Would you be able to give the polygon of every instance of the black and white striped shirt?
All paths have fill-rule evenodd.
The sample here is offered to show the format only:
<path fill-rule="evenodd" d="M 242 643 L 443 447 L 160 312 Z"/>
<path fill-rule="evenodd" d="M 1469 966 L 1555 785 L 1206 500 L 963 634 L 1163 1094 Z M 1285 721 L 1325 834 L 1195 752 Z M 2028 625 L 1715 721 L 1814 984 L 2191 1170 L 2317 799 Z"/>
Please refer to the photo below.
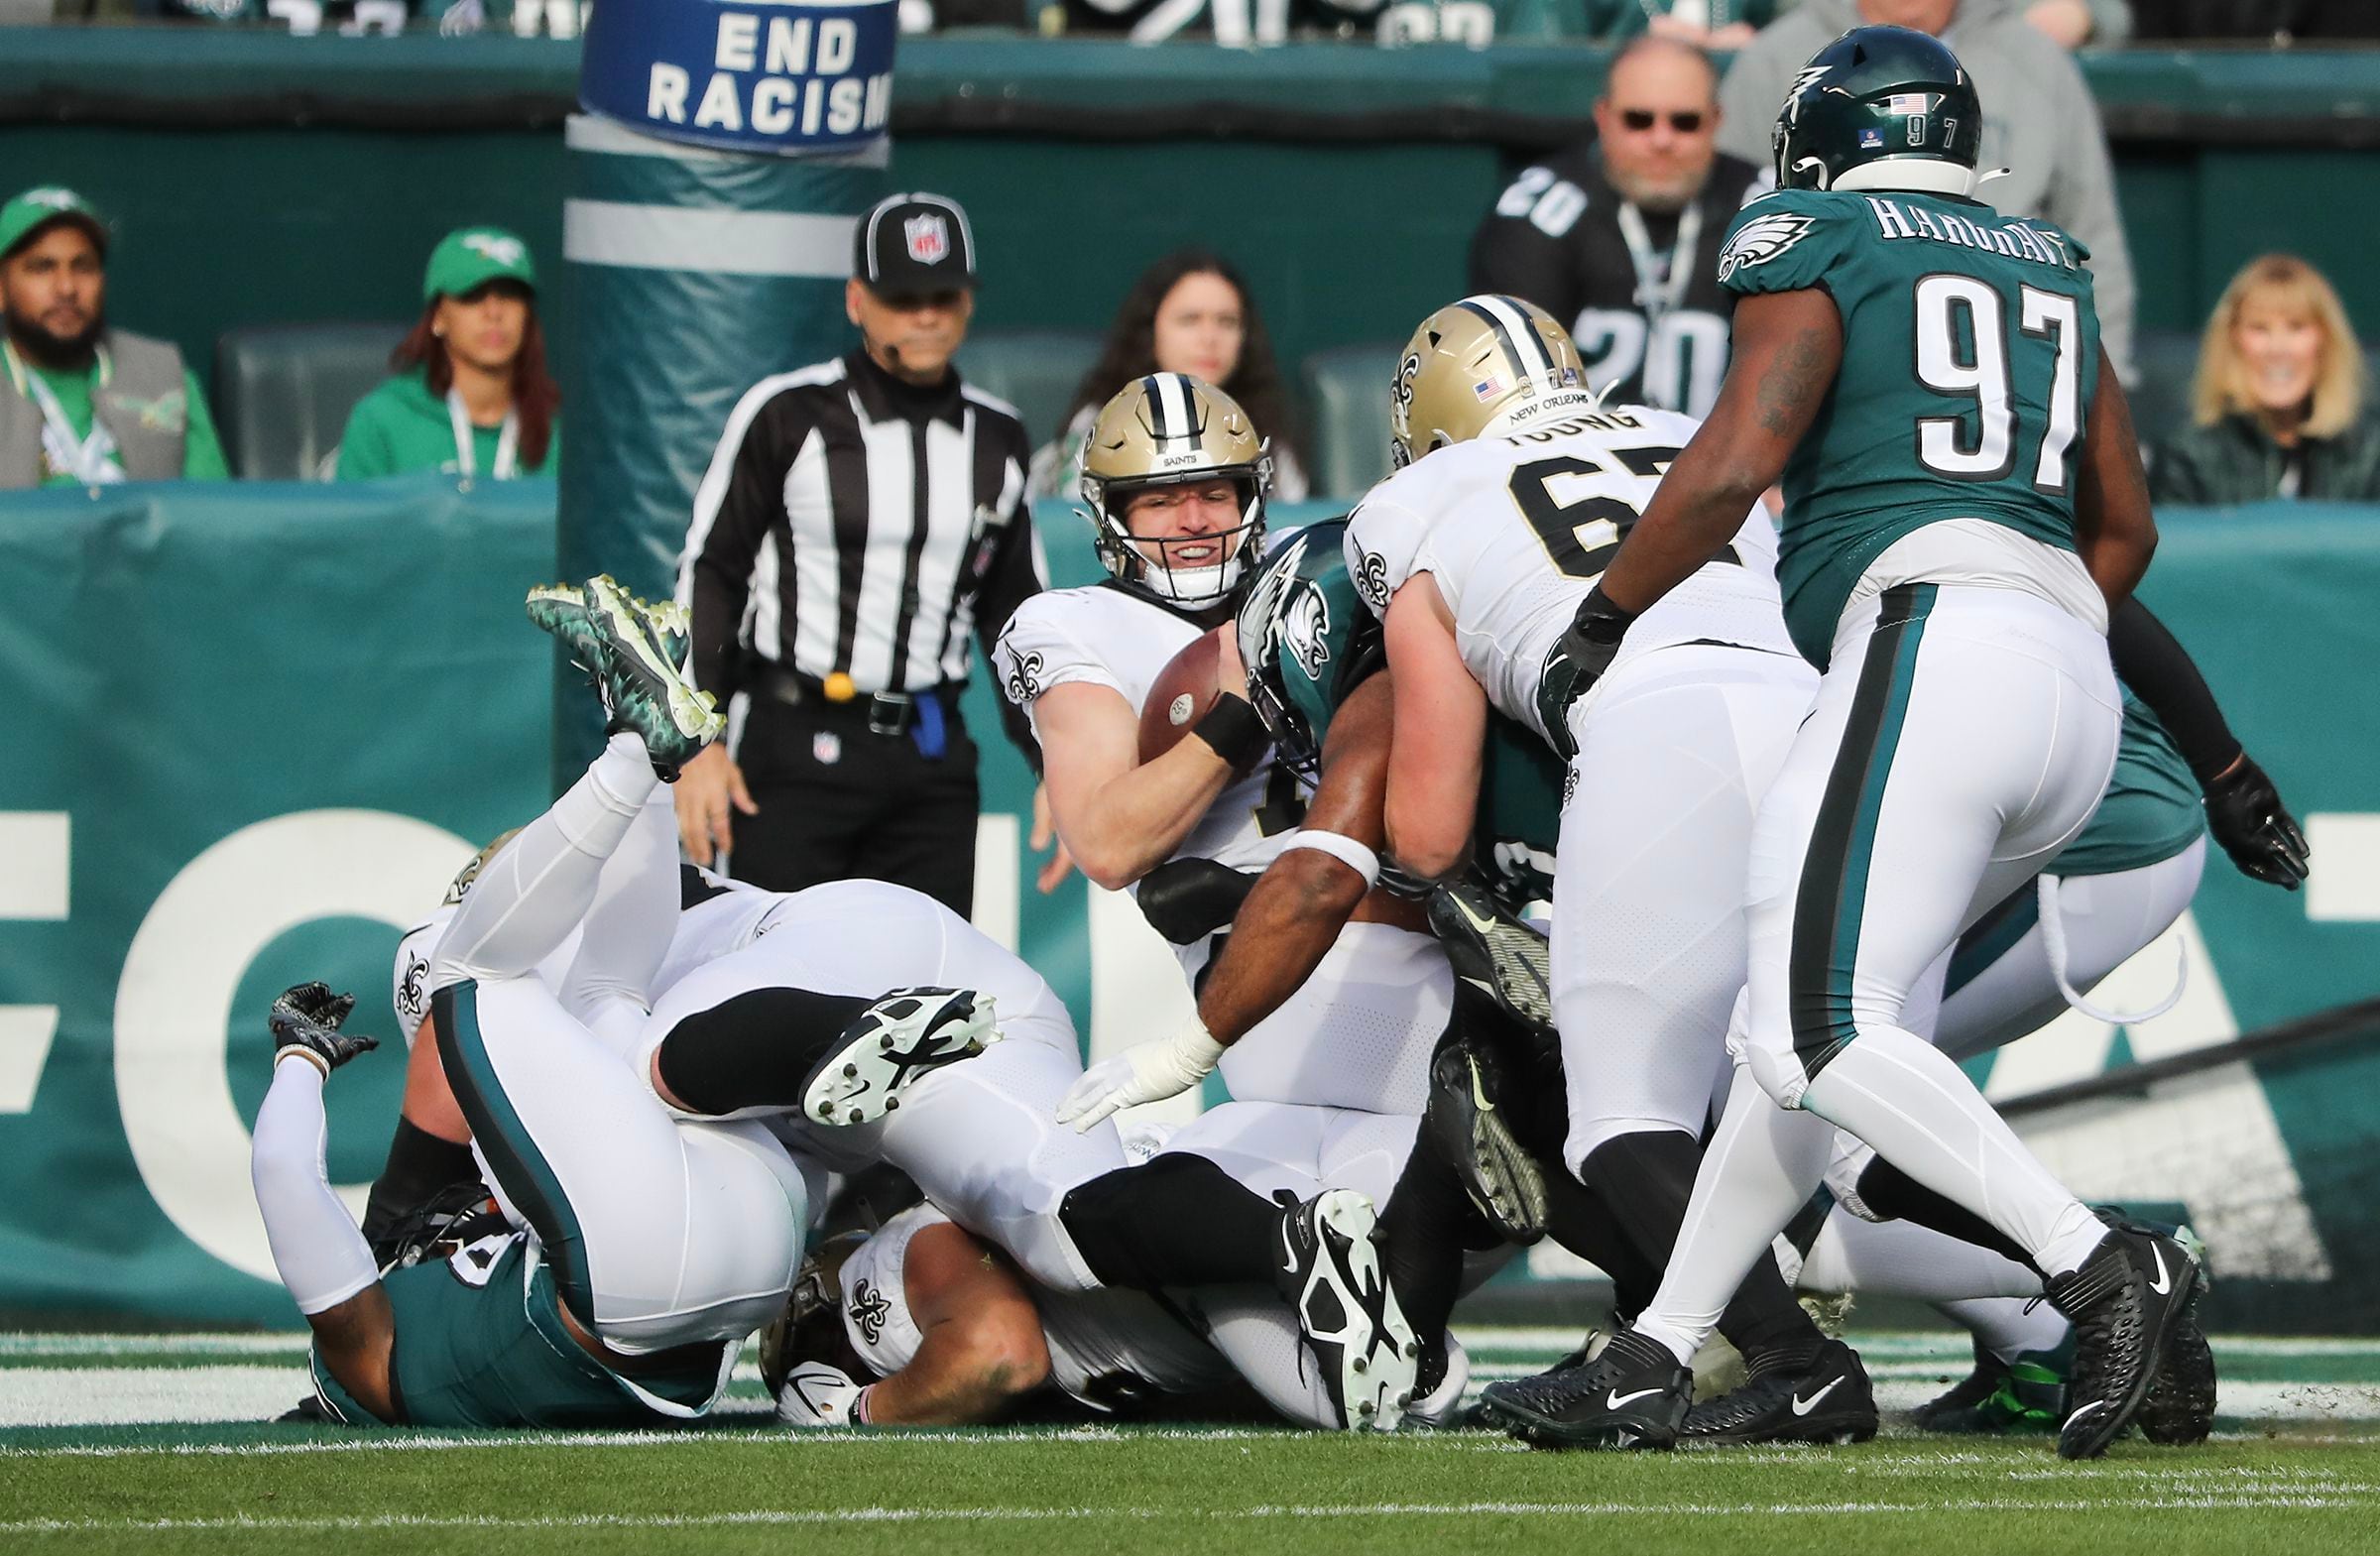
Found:
<path fill-rule="evenodd" d="M 700 488 L 679 572 L 678 595 L 692 613 L 694 681 L 723 698 L 738 689 L 748 655 L 818 681 L 841 670 L 861 693 L 922 692 L 967 678 L 970 632 L 980 632 L 986 651 L 1017 604 L 1045 582 L 1023 491 L 1030 444 L 1012 407 L 949 377 L 935 390 L 904 384 L 856 350 L 848 356 L 761 381 L 737 404 Z"/>

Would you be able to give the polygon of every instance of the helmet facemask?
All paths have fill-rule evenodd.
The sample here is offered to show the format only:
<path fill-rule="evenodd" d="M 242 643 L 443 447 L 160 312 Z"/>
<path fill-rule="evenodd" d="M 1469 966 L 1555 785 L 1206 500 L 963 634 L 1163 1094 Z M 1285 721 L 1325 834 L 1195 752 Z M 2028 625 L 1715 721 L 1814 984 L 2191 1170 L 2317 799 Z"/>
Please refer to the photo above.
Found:
<path fill-rule="evenodd" d="M 1268 442 L 1257 436 L 1246 414 L 1228 395 L 1184 374 L 1156 374 L 1134 381 L 1104 406 L 1085 444 L 1080 488 L 1095 530 L 1094 546 L 1112 577 L 1163 603 L 1193 611 L 1228 601 L 1248 575 L 1262 545 L 1264 497 L 1272 471 Z M 1134 497 L 1148 491 L 1227 481 L 1237 494 L 1237 525 L 1205 535 L 1144 538 L 1133 535 L 1126 515 Z M 1210 546 L 1221 549 L 1216 560 L 1174 563 L 1175 552 Z"/>

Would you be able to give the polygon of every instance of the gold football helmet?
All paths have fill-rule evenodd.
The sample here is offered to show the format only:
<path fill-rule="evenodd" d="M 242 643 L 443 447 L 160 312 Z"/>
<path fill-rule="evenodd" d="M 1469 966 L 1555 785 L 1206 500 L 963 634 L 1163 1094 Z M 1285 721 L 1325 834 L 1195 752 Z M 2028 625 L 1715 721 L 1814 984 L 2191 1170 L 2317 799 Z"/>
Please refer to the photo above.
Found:
<path fill-rule="evenodd" d="M 1118 580 L 1169 604 L 1198 608 L 1230 597 L 1261 550 L 1264 495 L 1272 468 L 1267 446 L 1244 411 L 1228 394 L 1188 375 L 1158 372 L 1132 381 L 1108 402 L 1095 420 L 1083 450 L 1080 492 L 1090 508 L 1099 557 Z M 1241 524 L 1218 535 L 1152 539 L 1134 539 L 1124 514 L 1135 492 L 1219 478 L 1230 480 L 1241 494 Z M 1175 560 L 1175 552 L 1220 548 L 1220 560 Z"/>
<path fill-rule="evenodd" d="M 1459 443 L 1542 410 L 1588 409 L 1593 403 L 1579 352 L 1565 328 L 1541 307 L 1510 296 L 1477 295 L 1444 306 L 1425 319 L 1405 346 L 1390 392 L 1391 462 L 1400 469 L 1439 447 Z"/>

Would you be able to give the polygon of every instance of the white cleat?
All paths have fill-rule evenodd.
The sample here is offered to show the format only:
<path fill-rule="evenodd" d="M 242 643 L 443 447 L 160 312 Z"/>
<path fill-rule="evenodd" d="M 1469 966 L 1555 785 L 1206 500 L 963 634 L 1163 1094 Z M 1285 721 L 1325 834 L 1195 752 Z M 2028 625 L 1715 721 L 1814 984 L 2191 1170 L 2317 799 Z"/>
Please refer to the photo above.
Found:
<path fill-rule="evenodd" d="M 857 1126 L 895 1111 L 907 1090 L 933 1071 L 979 1054 L 1000 1037 L 994 1001 L 971 991 L 919 987 L 891 991 L 874 1003 L 853 1021 L 804 1086 L 800 1110 L 805 1118 L 833 1126 Z"/>

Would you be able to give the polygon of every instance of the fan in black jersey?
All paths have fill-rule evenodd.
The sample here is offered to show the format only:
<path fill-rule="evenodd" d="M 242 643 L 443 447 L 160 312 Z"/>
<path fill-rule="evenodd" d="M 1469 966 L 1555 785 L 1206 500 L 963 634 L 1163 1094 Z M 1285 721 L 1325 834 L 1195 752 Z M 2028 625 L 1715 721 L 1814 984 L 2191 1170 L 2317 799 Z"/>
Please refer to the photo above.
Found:
<path fill-rule="evenodd" d="M 1719 111 L 1716 71 L 1702 51 L 1674 40 L 1646 35 L 1629 45 L 1612 61 L 1606 94 L 1596 105 L 1597 138 L 1561 151 L 1521 171 L 1475 232 L 1469 263 L 1470 291 L 1516 296 L 1542 306 L 1569 327 L 1596 388 L 1611 386 L 1610 403 L 1652 405 L 1703 417 L 1714 400 L 1727 361 L 1731 303 L 1717 282 L 1715 261 L 1721 238 L 1743 199 L 1771 185 L 1767 172 L 1716 151 Z"/>

